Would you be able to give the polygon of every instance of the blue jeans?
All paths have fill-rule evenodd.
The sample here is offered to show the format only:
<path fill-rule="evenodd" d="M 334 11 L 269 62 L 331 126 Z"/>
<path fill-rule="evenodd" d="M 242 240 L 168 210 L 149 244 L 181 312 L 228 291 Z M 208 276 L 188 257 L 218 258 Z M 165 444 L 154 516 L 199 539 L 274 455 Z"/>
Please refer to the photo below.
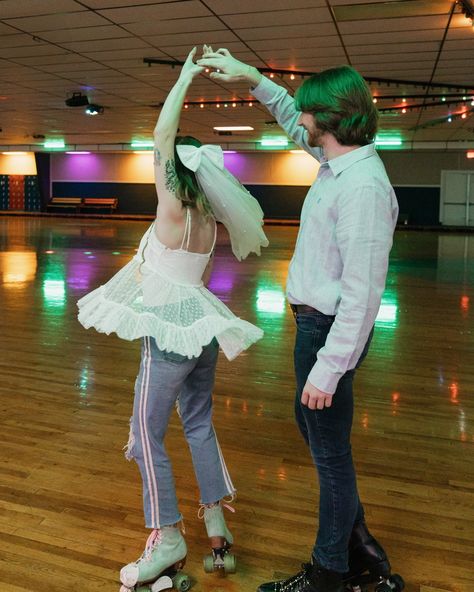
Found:
<path fill-rule="evenodd" d="M 179 511 L 171 465 L 164 444 L 164 440 L 171 414 L 179 397 L 179 411 L 186 439 L 190 449 L 201 496 L 201 502 L 207 504 L 213 503 L 235 492 L 217 440 L 212 421 L 212 396 L 218 352 L 218 345 L 215 339 L 205 347 L 199 357 L 190 359 L 179 354 L 159 350 L 153 337 L 143 338 L 140 370 L 135 385 L 135 399 L 129 439 L 126 455 L 128 459 L 134 458 L 140 468 L 143 484 L 143 502 L 146 527 L 159 528 L 177 523 L 182 517 Z"/>
<path fill-rule="evenodd" d="M 324 346 L 334 318 L 315 311 L 314 313 L 296 314 L 297 332 L 294 353 L 294 360 L 297 385 L 295 404 L 295 411 L 297 424 L 309 448 L 318 472 L 320 485 L 319 528 L 313 552 L 314 559 L 324 568 L 343 573 L 348 572 L 348 543 L 354 523 L 364 520 L 364 511 L 358 495 L 355 470 L 352 459 L 350 439 L 353 417 L 353 381 L 355 369 L 347 372 L 341 377 L 330 407 L 319 410 L 312 410 L 301 404 L 301 395 L 309 374 L 317 359 L 318 351 Z M 369 348 L 370 336 L 357 366 L 361 363 Z"/>

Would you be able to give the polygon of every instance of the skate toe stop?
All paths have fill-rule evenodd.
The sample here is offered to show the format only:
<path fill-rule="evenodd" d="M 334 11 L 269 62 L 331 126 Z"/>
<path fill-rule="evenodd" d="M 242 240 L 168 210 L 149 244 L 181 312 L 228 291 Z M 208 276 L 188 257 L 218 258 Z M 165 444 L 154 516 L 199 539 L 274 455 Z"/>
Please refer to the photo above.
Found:
<path fill-rule="evenodd" d="M 128 564 L 121 569 L 120 576 L 120 580 L 126 587 L 131 588 L 137 583 L 139 575 L 139 571 L 138 567 L 134 564 Z"/>

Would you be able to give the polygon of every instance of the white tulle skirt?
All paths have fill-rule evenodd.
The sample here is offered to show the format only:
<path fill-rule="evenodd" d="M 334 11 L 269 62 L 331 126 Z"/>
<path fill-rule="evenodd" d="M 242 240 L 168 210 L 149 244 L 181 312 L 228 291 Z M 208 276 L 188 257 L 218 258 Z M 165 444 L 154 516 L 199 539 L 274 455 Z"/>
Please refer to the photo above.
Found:
<path fill-rule="evenodd" d="M 263 331 L 252 324 L 235 316 L 218 298 L 203 286 L 192 286 L 177 284 L 156 272 L 142 274 L 141 263 L 134 258 L 106 283 L 88 294 L 78 301 L 79 314 L 78 319 L 85 328 L 94 327 L 97 331 L 108 334 L 114 332 L 122 339 L 133 340 L 146 336 L 154 337 L 160 349 L 181 354 L 190 358 L 199 356 L 203 348 L 215 337 L 227 358 L 231 360 L 263 336 Z"/>

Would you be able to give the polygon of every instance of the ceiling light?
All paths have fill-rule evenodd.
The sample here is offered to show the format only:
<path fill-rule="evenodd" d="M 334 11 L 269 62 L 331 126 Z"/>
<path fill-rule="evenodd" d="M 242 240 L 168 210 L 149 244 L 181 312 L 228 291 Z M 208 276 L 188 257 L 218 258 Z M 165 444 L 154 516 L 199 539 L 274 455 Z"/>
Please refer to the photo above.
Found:
<path fill-rule="evenodd" d="M 104 112 L 104 107 L 101 106 L 96 104 L 89 104 L 85 110 L 85 113 L 88 115 L 93 116 L 101 114 Z"/>
<path fill-rule="evenodd" d="M 66 154 L 75 155 L 86 155 L 90 154 L 90 151 L 66 151 Z"/>
<path fill-rule="evenodd" d="M 286 138 L 265 138 L 259 141 L 262 147 L 286 147 L 288 144 L 288 139 Z"/>
<path fill-rule="evenodd" d="M 57 149 L 61 149 L 65 147 L 65 145 L 64 140 L 49 140 L 44 142 L 43 146 L 45 147 L 43 148 Z"/>
<path fill-rule="evenodd" d="M 137 140 L 131 142 L 131 146 L 132 148 L 141 150 L 145 148 L 153 148 L 154 146 L 154 141 L 149 141 Z"/>
<path fill-rule="evenodd" d="M 375 145 L 378 146 L 400 146 L 402 145 L 402 141 L 401 137 L 397 136 L 376 136 L 375 141 Z"/>
<path fill-rule="evenodd" d="M 474 151 L 468 151 L 466 155 L 468 159 L 474 159 Z"/>
<path fill-rule="evenodd" d="M 24 155 L 28 153 L 27 152 L 17 151 L 12 151 L 10 152 L 2 152 L 3 155 L 14 156 L 20 155 Z"/>
<path fill-rule="evenodd" d="M 254 129 L 253 127 L 249 126 L 215 126 L 212 128 L 216 131 L 253 131 Z"/>

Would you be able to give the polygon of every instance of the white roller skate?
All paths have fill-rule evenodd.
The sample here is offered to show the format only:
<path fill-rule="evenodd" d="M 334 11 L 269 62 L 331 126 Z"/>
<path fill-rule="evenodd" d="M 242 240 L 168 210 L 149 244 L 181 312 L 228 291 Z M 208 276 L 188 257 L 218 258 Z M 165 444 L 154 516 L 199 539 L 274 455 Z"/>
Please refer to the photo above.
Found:
<path fill-rule="evenodd" d="M 212 554 L 205 556 L 203 562 L 205 573 L 217 572 L 223 575 L 236 572 L 236 559 L 234 555 L 230 553 L 230 549 L 233 543 L 233 537 L 226 524 L 223 512 L 223 506 L 234 512 L 234 509 L 230 506 L 221 502 L 207 505 L 201 504 L 198 516 L 204 518 L 207 534 L 210 540 L 212 550 Z"/>
<path fill-rule="evenodd" d="M 179 529 L 173 526 L 169 526 L 158 530 L 153 530 L 147 541 L 144 553 L 138 560 L 123 567 L 120 573 L 121 587 L 119 592 L 157 592 L 174 588 L 182 592 L 189 590 L 191 582 L 188 576 L 180 572 L 185 563 L 187 551 L 186 543 Z"/>

